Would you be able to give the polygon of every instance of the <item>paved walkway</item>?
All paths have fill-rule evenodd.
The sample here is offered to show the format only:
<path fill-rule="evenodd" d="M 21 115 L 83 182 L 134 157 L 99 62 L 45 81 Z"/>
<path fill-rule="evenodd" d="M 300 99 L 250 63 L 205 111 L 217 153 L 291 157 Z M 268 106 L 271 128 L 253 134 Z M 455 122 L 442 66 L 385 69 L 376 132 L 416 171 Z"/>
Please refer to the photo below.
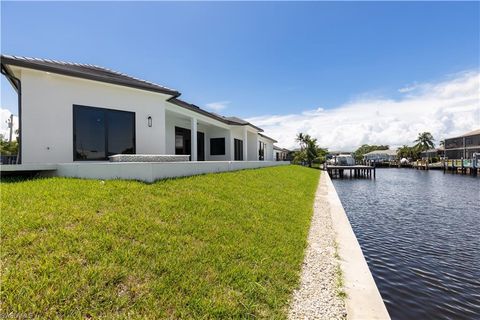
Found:
<path fill-rule="evenodd" d="M 308 238 L 308 244 L 302 269 L 301 280 L 300 286 L 294 293 L 291 307 L 289 313 L 289 319 L 344 319 L 346 316 L 346 310 L 344 301 L 338 296 L 337 281 L 337 269 L 339 265 L 339 261 L 335 258 L 335 233 L 332 227 L 332 222 L 328 197 L 327 178 L 327 174 L 322 172 L 315 197 L 314 210 Z"/>

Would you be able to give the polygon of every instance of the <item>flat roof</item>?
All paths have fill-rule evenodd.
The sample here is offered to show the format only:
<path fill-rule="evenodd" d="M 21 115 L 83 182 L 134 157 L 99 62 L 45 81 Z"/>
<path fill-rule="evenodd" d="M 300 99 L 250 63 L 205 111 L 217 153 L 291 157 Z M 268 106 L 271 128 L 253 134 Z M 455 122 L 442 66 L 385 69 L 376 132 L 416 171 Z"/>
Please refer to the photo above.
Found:
<path fill-rule="evenodd" d="M 476 135 L 480 135 L 480 129 L 476 129 L 476 130 L 471 131 L 459 136 L 452 137 L 448 138 L 446 138 L 446 140 L 458 138 L 471 136 Z"/>

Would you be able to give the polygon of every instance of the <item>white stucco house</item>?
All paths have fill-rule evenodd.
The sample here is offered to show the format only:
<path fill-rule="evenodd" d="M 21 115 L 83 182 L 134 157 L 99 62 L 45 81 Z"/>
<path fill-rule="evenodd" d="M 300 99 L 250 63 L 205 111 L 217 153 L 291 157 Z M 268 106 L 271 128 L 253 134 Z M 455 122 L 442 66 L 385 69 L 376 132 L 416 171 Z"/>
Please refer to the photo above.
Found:
<path fill-rule="evenodd" d="M 288 149 L 279 147 L 274 145 L 273 147 L 274 151 L 274 160 L 277 161 L 285 161 L 289 158 L 288 157 L 290 151 Z"/>
<path fill-rule="evenodd" d="M 190 155 L 190 161 L 274 161 L 273 144 L 277 141 L 262 134 L 262 129 L 244 120 L 234 117 L 227 117 L 206 111 L 195 105 L 179 99 L 180 93 L 175 90 L 98 66 L 22 57 L 1 55 L 1 73 L 6 76 L 19 94 L 20 160 L 21 164 L 40 163 L 65 163 L 95 161 L 108 161 L 109 157 L 116 154 L 175 155 Z"/>

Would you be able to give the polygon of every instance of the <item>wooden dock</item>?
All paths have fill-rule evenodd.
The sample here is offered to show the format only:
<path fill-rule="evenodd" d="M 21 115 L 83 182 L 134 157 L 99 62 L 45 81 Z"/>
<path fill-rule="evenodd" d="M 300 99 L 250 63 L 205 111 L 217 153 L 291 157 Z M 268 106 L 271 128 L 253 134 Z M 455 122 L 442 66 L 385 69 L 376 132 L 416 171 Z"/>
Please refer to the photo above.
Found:
<path fill-rule="evenodd" d="M 324 168 L 328 173 L 331 178 L 371 178 L 376 179 L 376 170 L 374 166 L 360 165 L 341 166 L 337 165 L 325 165 Z"/>
<path fill-rule="evenodd" d="M 480 174 L 480 163 L 479 159 L 454 159 L 452 160 L 447 160 L 443 162 L 443 167 L 444 173 L 449 172 L 454 173 L 458 173 L 466 175 L 479 176 Z"/>

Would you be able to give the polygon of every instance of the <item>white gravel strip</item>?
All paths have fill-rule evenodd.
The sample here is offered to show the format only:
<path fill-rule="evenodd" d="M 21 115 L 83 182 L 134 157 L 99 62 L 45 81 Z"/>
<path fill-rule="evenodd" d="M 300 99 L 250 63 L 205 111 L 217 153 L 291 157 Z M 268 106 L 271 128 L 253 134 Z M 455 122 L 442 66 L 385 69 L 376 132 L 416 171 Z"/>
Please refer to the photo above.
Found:
<path fill-rule="evenodd" d="M 327 200 L 327 190 L 325 176 L 327 174 L 322 172 L 315 196 L 314 209 L 311 225 L 308 238 L 308 244 L 302 268 L 301 280 L 300 287 L 294 291 L 292 301 L 288 315 L 289 319 L 346 319 L 346 310 L 344 300 L 338 296 L 337 279 L 337 275 L 336 271 L 339 265 L 339 261 L 335 257 L 335 233 L 332 227 L 332 222 L 329 204 Z"/>

